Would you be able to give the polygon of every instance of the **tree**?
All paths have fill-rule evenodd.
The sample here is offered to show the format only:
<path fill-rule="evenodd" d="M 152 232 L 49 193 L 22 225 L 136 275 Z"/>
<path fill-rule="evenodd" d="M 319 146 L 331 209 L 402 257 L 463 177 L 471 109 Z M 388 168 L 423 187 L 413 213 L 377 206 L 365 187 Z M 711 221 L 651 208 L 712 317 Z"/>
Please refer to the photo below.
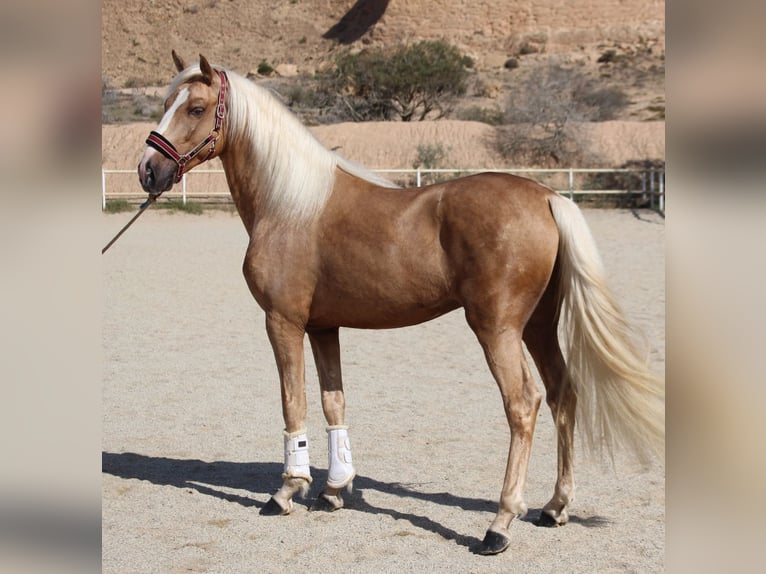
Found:
<path fill-rule="evenodd" d="M 606 121 L 613 118 L 628 104 L 628 97 L 618 88 L 604 87 L 584 75 L 581 70 L 554 65 L 532 73 L 516 85 L 509 96 L 505 116 L 505 126 L 496 132 L 495 146 L 504 156 L 542 166 L 581 162 L 589 158 L 582 157 L 582 150 L 573 136 L 572 122 Z"/>
<path fill-rule="evenodd" d="M 348 51 L 342 52 L 336 59 L 336 68 L 330 73 L 329 80 L 344 99 L 355 120 L 388 119 L 398 115 L 404 121 L 423 120 L 429 117 L 439 119 L 449 112 L 456 98 L 465 94 L 469 67 L 473 64 L 469 59 L 461 55 L 457 49 L 443 41 L 422 41 L 411 45 L 402 46 L 390 51 L 366 50 L 355 54 Z"/>

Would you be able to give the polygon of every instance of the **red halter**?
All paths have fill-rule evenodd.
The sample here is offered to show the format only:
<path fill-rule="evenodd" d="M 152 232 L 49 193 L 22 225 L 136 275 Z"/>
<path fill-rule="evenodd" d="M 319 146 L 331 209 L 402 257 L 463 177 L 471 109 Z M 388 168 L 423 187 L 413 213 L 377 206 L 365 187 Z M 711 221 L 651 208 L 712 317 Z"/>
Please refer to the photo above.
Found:
<path fill-rule="evenodd" d="M 225 101 L 227 86 L 227 77 L 224 71 L 218 71 L 220 82 L 220 88 L 214 126 L 209 135 L 199 144 L 189 152 L 183 155 L 179 154 L 174 145 L 161 134 L 155 131 L 151 131 L 146 143 L 176 163 L 178 167 L 174 183 L 178 183 L 182 178 L 187 163 L 198 155 L 206 146 L 211 145 L 208 153 L 201 161 L 206 161 L 211 158 L 215 151 L 215 148 L 226 112 Z"/>

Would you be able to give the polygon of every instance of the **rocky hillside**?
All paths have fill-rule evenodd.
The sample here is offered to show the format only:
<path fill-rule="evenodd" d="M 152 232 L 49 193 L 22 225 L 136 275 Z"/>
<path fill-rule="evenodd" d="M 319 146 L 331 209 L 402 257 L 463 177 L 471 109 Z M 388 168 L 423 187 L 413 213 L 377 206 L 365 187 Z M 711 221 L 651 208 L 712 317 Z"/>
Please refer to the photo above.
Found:
<path fill-rule="evenodd" d="M 582 64 L 607 81 L 619 82 L 636 102 L 630 111 L 640 119 L 651 119 L 641 111 L 664 100 L 665 6 L 663 0 L 445 0 L 133 0 L 103 0 L 102 11 L 102 73 L 105 83 L 113 87 L 165 85 L 174 72 L 169 55 L 172 48 L 191 59 L 201 51 L 211 60 L 243 73 L 254 72 L 263 61 L 284 74 L 310 74 L 329 65 L 340 47 L 374 47 L 424 39 L 446 39 L 475 61 L 477 71 L 482 75 L 485 95 L 502 97 L 505 85 L 520 73 L 503 67 L 510 57 L 517 57 L 520 71 L 554 61 Z"/>
<path fill-rule="evenodd" d="M 665 9 L 663 0 L 449 0 L 136 0 L 104 0 L 102 4 L 102 72 L 114 86 L 164 84 L 173 70 L 169 57 L 171 48 L 192 57 L 201 51 L 212 60 L 243 72 L 253 71 L 262 60 L 273 66 L 292 65 L 300 72 L 310 73 L 327 64 L 339 45 L 382 45 L 422 39 L 446 39 L 472 57 L 481 71 L 502 70 L 505 60 L 517 54 L 565 54 L 581 58 L 598 57 L 605 49 L 642 50 L 658 59 L 664 52 Z"/>

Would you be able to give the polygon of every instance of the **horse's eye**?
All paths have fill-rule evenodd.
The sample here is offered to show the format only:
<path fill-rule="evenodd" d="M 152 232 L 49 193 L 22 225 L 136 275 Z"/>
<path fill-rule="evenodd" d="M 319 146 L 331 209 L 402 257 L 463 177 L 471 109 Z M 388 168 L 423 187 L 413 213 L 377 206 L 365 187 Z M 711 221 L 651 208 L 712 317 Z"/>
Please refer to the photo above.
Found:
<path fill-rule="evenodd" d="M 191 108 L 189 111 L 189 115 L 198 118 L 202 116 L 204 112 L 204 108 L 199 106 L 197 107 Z"/>

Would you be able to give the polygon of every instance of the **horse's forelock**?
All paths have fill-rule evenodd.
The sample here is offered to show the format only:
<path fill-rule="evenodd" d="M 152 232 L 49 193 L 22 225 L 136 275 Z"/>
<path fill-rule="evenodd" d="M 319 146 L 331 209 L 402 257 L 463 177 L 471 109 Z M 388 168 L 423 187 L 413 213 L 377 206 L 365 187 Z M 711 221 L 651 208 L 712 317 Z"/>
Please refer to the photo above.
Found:
<path fill-rule="evenodd" d="M 168 87 L 165 94 L 165 100 L 172 96 L 179 88 L 183 84 L 188 82 L 196 75 L 202 75 L 198 65 L 195 65 L 186 69 L 175 76 Z"/>
<path fill-rule="evenodd" d="M 178 90 L 181 85 L 195 81 L 199 81 L 204 82 L 204 75 L 198 63 L 193 65 L 192 65 L 176 75 L 171 82 L 165 94 L 165 100 L 174 94 Z M 218 69 L 216 66 L 214 69 Z"/>

